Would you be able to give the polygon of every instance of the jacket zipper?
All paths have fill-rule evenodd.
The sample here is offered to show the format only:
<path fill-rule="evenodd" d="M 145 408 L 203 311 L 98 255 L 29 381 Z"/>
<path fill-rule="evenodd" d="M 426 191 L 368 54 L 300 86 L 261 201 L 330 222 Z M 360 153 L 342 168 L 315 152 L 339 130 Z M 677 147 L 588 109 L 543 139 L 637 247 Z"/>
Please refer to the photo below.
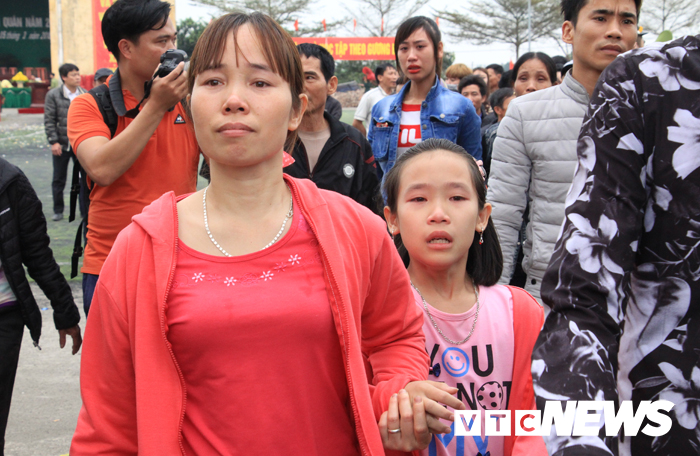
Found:
<path fill-rule="evenodd" d="M 172 265 L 169 276 L 163 303 L 161 317 L 161 330 L 164 342 L 171 356 L 179 376 L 183 393 L 182 394 L 182 409 L 178 429 L 178 442 L 183 456 L 186 454 L 182 440 L 182 429 L 184 422 L 186 402 L 186 386 L 184 376 L 176 359 L 174 353 L 165 333 L 165 307 L 167 304 L 167 300 L 172 284 L 176 267 L 176 258 L 173 258 Z M 175 240 L 173 252 L 177 252 L 178 236 L 177 237 L 178 227 L 176 204 L 174 211 L 175 236 Z"/>
<path fill-rule="evenodd" d="M 366 447 L 366 442 L 364 436 L 364 430 L 362 427 L 356 403 L 350 370 L 350 360 L 348 346 L 346 341 L 344 352 L 346 365 L 346 376 L 351 401 L 351 406 L 355 422 L 355 428 L 361 427 L 362 432 L 357 434 L 359 444 L 363 455 L 369 456 L 370 454 Z M 328 261 L 328 256 L 321 242 L 318 243 L 324 262 L 324 270 L 331 284 L 331 290 L 340 317 L 344 319 L 345 326 L 341 326 L 342 336 L 347 339 L 345 332 L 349 325 L 347 310 L 341 315 L 335 291 L 338 288 L 337 281 Z M 299 197 L 299 203 L 306 218 L 315 235 L 317 240 L 320 240 L 315 225 L 311 217 L 307 217 L 308 213 Z"/>

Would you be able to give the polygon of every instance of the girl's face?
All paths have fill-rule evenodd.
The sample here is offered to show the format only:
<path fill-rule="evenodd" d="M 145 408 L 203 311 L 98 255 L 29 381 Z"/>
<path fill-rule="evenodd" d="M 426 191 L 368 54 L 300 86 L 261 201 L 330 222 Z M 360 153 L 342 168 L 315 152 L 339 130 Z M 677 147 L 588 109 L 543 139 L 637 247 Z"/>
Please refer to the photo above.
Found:
<path fill-rule="evenodd" d="M 443 270 L 454 266 L 465 267 L 469 249 L 474 241 L 475 231 L 481 232 L 486 227 L 492 208 L 488 203 L 479 211 L 478 196 L 472 180 L 472 176 L 466 158 L 449 151 L 438 150 L 420 154 L 406 163 L 401 173 L 396 213 L 391 213 L 388 207 L 384 209 L 389 229 L 395 234 L 401 234 L 401 238 L 411 258 L 411 263 L 416 262 L 433 269 Z"/>
<path fill-rule="evenodd" d="M 398 57 L 401 68 L 403 72 L 409 80 L 416 82 L 422 81 L 428 78 L 434 79 L 436 72 L 436 64 L 433 44 L 429 36 L 423 28 L 419 28 L 410 35 L 404 42 L 400 43 L 398 50 Z M 438 56 L 442 58 L 442 41 L 438 45 Z"/>
<path fill-rule="evenodd" d="M 528 93 L 547 88 L 552 86 L 548 71 L 545 65 L 540 59 L 533 58 L 524 62 L 519 69 L 517 75 L 514 85 L 514 90 L 517 97 Z"/>
<path fill-rule="evenodd" d="M 201 149 L 213 162 L 238 167 L 252 166 L 281 156 L 287 132 L 298 127 L 306 107 L 306 95 L 301 95 L 301 108 L 293 110 L 290 86 L 281 76 L 274 72 L 262 53 L 256 34 L 247 24 L 238 29 L 237 41 L 239 52 L 237 56 L 233 33 L 229 35 L 221 63 L 218 67 L 205 70 L 196 77 L 191 96 L 191 109 L 196 136 Z"/>

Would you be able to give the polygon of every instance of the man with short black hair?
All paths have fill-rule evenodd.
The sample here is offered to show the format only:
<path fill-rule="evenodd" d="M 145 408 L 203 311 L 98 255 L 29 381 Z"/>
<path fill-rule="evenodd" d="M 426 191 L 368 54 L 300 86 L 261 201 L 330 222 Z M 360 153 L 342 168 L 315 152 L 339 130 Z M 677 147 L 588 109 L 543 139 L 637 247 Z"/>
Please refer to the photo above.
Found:
<path fill-rule="evenodd" d="M 53 164 L 52 192 L 53 200 L 53 221 L 59 221 L 63 219 L 64 205 L 64 190 L 67 178 L 68 165 L 71 160 L 76 165 L 76 157 L 70 145 L 67 133 L 68 112 L 71 102 L 79 95 L 85 93 L 84 89 L 80 87 L 80 73 L 77 65 L 66 63 L 59 67 L 59 74 L 63 83 L 48 92 L 45 99 L 44 116 L 45 131 L 51 148 Z"/>
<path fill-rule="evenodd" d="M 367 91 L 362 97 L 356 109 L 352 126 L 358 130 L 365 136 L 368 134 L 364 125 L 365 121 L 369 124 L 371 120 L 371 112 L 374 105 L 380 100 L 389 95 L 393 94 L 395 89 L 398 78 L 398 73 L 394 66 L 390 64 L 386 64 L 376 67 L 375 76 L 378 82 L 378 87 Z"/>
<path fill-rule="evenodd" d="M 87 315 L 102 266 L 119 232 L 130 223 L 131 217 L 141 212 L 143 208 L 164 193 L 172 191 L 177 195 L 196 191 L 199 148 L 185 110 L 180 102 L 187 94 L 187 78 L 183 61 L 167 76 L 153 79 L 149 97 L 144 101 L 144 85 L 151 80 L 163 53 L 176 46 L 176 28 L 169 16 L 171 4 L 158 0 L 117 0 L 103 15 L 102 32 L 106 46 L 118 62 L 118 68 L 108 80 L 108 90 L 101 96 L 108 96 L 112 107 L 118 118 L 114 135 L 103 116 L 96 92 L 80 96 L 72 104 L 69 112 L 68 135 L 78 158 L 94 187 L 90 193 L 87 240 L 83 265 L 83 298 Z"/>
<path fill-rule="evenodd" d="M 304 90 L 308 98 L 308 106 L 298 130 L 298 138 L 292 155 L 295 162 L 284 169 L 286 173 L 294 177 L 311 179 L 319 188 L 335 191 L 351 198 L 377 213 L 379 209 L 376 203 L 379 185 L 374 158 L 370 144 L 358 130 L 331 117 L 324 109 L 327 97 L 337 89 L 337 79 L 334 75 L 334 58 L 324 47 L 310 43 L 304 43 L 297 46 L 300 54 L 304 72 Z"/>
<path fill-rule="evenodd" d="M 458 93 L 469 99 L 472 103 L 481 120 L 481 127 L 482 133 L 486 128 L 497 121 L 496 115 L 492 113 L 487 113 L 486 105 L 487 97 L 487 87 L 482 78 L 477 75 L 470 75 L 461 79 L 457 88 Z"/>
<path fill-rule="evenodd" d="M 489 85 L 488 89 L 489 94 L 494 92 L 499 89 L 499 84 L 501 77 L 504 72 L 504 68 L 500 65 L 495 63 L 487 66 L 486 68 L 489 78 Z"/>
<path fill-rule="evenodd" d="M 515 269 L 519 235 L 525 211 L 529 207 L 525 241 L 522 246 L 524 258 L 521 264 L 527 276 L 525 289 L 539 300 L 542 279 L 550 260 L 564 217 L 565 203 L 576 165 L 576 144 L 590 96 L 603 70 L 619 55 L 633 48 L 637 34 L 637 19 L 642 0 L 561 0 L 561 9 L 565 20 L 562 26 L 562 41 L 572 45 L 573 69 L 564 78 L 561 84 L 515 98 L 510 104 L 507 112 L 499 127 L 493 147 L 488 199 L 493 208 L 492 217 L 501 245 L 504 261 L 503 272 L 499 283 L 508 285 Z"/>

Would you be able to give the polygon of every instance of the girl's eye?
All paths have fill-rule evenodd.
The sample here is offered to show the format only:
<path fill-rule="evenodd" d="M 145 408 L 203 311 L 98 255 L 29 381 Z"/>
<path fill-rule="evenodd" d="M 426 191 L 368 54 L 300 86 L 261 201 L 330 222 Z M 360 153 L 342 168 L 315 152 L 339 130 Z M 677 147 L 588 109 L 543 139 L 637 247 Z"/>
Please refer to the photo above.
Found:
<path fill-rule="evenodd" d="M 466 198 L 462 196 L 458 195 L 457 196 L 453 196 L 452 199 L 456 201 L 462 201 L 466 200 Z"/>
<path fill-rule="evenodd" d="M 221 83 L 219 80 L 213 79 L 205 82 L 205 85 L 212 86 L 217 86 L 221 84 Z"/>
<path fill-rule="evenodd" d="M 423 197 L 415 197 L 410 200 L 410 201 L 415 202 L 423 202 L 427 200 Z"/>
<path fill-rule="evenodd" d="M 269 84 L 263 81 L 257 81 L 254 83 L 255 87 L 261 88 L 269 86 Z"/>

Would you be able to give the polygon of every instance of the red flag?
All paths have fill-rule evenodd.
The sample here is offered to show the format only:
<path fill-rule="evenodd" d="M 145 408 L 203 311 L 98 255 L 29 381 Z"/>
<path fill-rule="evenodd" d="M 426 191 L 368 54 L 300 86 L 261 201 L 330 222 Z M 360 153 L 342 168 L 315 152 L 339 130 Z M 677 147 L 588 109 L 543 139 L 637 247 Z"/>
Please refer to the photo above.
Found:
<path fill-rule="evenodd" d="M 327 29 L 325 17 L 322 22 L 324 31 L 327 31 Z"/>
<path fill-rule="evenodd" d="M 357 23 L 356 19 L 353 19 L 353 32 L 355 31 Z"/>
<path fill-rule="evenodd" d="M 382 15 L 381 22 L 381 30 L 383 33 L 384 29 L 384 19 Z"/>
<path fill-rule="evenodd" d="M 294 23 L 294 27 L 295 31 L 299 31 L 299 22 L 297 18 Z"/>
<path fill-rule="evenodd" d="M 510 60 L 509 65 L 509 70 L 512 70 L 514 66 L 513 62 L 514 61 Z"/>
<path fill-rule="evenodd" d="M 439 28 L 440 24 L 439 17 L 436 17 L 436 23 Z"/>

